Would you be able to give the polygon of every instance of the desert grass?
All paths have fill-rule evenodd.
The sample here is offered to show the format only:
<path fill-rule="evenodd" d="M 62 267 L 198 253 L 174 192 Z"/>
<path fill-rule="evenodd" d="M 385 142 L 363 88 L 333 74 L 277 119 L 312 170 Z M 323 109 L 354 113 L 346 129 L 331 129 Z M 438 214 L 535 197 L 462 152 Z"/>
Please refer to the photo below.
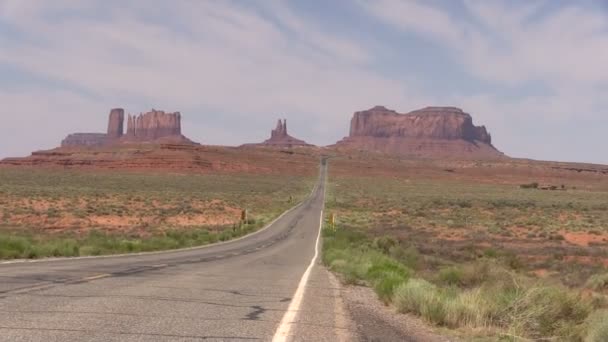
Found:
<path fill-rule="evenodd" d="M 309 177 L 293 176 L 233 174 L 224 175 L 161 174 L 105 172 L 92 173 L 73 171 L 0 169 L 0 259 L 25 258 L 38 258 L 52 256 L 73 256 L 150 251 L 195 246 L 231 239 L 256 230 L 307 196 L 315 180 Z M 246 208 L 248 212 L 248 222 L 241 222 L 241 212 Z"/>
<path fill-rule="evenodd" d="M 399 312 L 418 315 L 431 324 L 450 329 L 455 329 L 468 338 L 484 336 L 491 339 L 517 340 L 603 341 L 606 333 L 606 303 L 584 296 L 580 291 L 557 284 L 521 275 L 495 259 L 481 259 L 472 264 L 452 266 L 431 277 L 415 270 L 415 264 L 409 266 L 397 259 L 395 249 L 402 248 L 398 244 L 391 247 L 389 252 L 377 242 L 360 232 L 339 228 L 335 230 L 324 228 L 323 261 L 330 269 L 340 274 L 346 283 L 369 285 L 385 303 L 394 305 Z M 401 255 L 413 253 L 404 251 Z"/>
<path fill-rule="evenodd" d="M 606 272 L 608 225 L 608 192 L 578 190 L 564 185 L 564 191 L 543 191 L 536 187 L 501 184 L 462 182 L 443 180 L 355 177 L 342 175 L 338 178 L 331 176 L 326 209 L 337 217 L 336 229 L 327 229 L 324 233 L 324 262 L 328 267 L 342 275 L 344 282 L 371 286 L 384 302 L 395 306 L 398 311 L 418 315 L 431 324 L 444 328 L 467 339 L 499 340 L 605 341 L 606 331 Z M 545 277 L 536 276 L 536 269 L 550 275 Z"/>

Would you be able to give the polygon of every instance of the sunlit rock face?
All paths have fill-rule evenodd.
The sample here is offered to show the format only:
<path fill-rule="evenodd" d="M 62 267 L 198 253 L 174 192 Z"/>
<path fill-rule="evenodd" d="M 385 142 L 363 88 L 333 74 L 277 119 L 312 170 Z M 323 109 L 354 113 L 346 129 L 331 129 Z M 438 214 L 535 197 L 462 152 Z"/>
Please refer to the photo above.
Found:
<path fill-rule="evenodd" d="M 354 113 L 351 123 L 349 136 L 337 143 L 334 147 L 381 152 L 390 154 L 407 155 L 423 157 L 495 158 L 504 156 L 501 152 L 494 148 L 490 135 L 484 126 L 474 126 L 471 115 L 456 107 L 428 107 L 403 114 L 394 111 L 381 106 L 377 106 L 370 109 Z"/>

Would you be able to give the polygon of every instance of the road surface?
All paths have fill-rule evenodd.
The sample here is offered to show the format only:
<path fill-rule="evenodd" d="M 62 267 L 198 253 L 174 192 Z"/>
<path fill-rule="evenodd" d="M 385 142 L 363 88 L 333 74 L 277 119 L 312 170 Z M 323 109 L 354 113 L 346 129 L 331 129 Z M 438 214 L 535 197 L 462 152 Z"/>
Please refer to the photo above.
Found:
<path fill-rule="evenodd" d="M 309 198 L 262 231 L 238 240 L 202 248 L 153 254 L 11 263 L 0 264 L 0 341 L 212 341 L 349 341 L 353 340 L 341 302 L 338 284 L 319 263 L 318 242 L 324 201 L 326 166 L 322 164 L 319 180 Z"/>

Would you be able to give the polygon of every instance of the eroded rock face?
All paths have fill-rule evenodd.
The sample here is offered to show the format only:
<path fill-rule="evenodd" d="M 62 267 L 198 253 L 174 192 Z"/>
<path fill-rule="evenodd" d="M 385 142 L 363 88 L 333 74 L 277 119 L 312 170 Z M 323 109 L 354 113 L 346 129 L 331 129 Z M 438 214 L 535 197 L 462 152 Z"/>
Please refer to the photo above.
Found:
<path fill-rule="evenodd" d="M 339 142 L 334 146 L 341 147 L 347 147 L 362 150 L 370 150 L 393 154 L 410 155 L 425 157 L 440 157 L 447 156 L 451 157 L 480 158 L 500 157 L 504 155 L 493 147 L 491 136 L 484 126 L 474 126 L 471 115 L 456 107 L 428 107 L 403 114 L 394 111 L 381 106 L 377 106 L 368 110 L 356 112 L 351 120 L 350 135 Z"/>
<path fill-rule="evenodd" d="M 282 139 L 288 136 L 287 132 L 287 128 L 286 119 L 282 122 L 280 118 L 277 123 L 277 125 L 275 129 L 271 131 L 271 140 L 274 139 Z"/>
<path fill-rule="evenodd" d="M 263 146 L 286 147 L 293 147 L 314 146 L 309 144 L 302 140 L 293 137 L 288 134 L 287 127 L 286 119 L 282 120 L 280 118 L 277 123 L 276 128 L 271 131 L 271 137 L 263 142 L 258 144 L 247 144 L 244 146 Z"/>
<path fill-rule="evenodd" d="M 110 111 L 108 124 L 107 137 L 110 139 L 117 139 L 123 136 L 124 130 L 124 109 L 120 108 L 115 108 Z"/>
<path fill-rule="evenodd" d="M 166 113 L 162 111 L 153 110 L 147 113 L 136 116 L 129 115 L 127 121 L 127 132 L 125 136 L 124 131 L 124 122 L 125 120 L 124 109 L 120 108 L 115 108 L 110 111 L 108 122 L 107 134 L 97 133 L 77 133 L 71 134 L 62 141 L 61 147 L 75 147 L 79 146 L 92 147 L 122 143 L 135 142 L 187 143 L 194 143 L 181 134 L 181 115 L 179 112 L 171 113 Z"/>
<path fill-rule="evenodd" d="M 491 145 L 491 137 L 483 126 L 478 127 L 473 125 L 471 116 L 460 109 L 452 107 L 428 107 L 405 114 L 401 114 L 381 106 L 377 106 L 372 109 L 355 113 L 351 122 L 350 137 L 360 136 L 377 137 L 389 137 L 454 140 L 459 139 L 470 141 L 480 141 Z"/>
<path fill-rule="evenodd" d="M 129 115 L 127 123 L 127 133 L 126 138 L 132 140 L 155 140 L 160 138 L 181 135 L 181 115 L 179 112 L 169 113 L 162 111 L 153 110 L 152 111 L 134 116 Z"/>

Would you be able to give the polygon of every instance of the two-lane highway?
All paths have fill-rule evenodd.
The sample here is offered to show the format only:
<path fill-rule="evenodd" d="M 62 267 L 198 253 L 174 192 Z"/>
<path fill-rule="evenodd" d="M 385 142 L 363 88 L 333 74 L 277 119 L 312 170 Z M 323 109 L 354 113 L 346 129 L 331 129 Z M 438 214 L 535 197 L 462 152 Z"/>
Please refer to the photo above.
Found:
<path fill-rule="evenodd" d="M 25 262 L 0 264 L 0 341 L 201 341 L 297 340 L 326 341 L 351 340 L 348 320 L 343 311 L 336 283 L 324 269 L 318 266 L 318 246 L 324 201 L 326 169 L 322 164 L 318 183 L 308 199 L 282 216 L 265 229 L 247 237 L 226 243 L 194 249 L 151 254 Z"/>

